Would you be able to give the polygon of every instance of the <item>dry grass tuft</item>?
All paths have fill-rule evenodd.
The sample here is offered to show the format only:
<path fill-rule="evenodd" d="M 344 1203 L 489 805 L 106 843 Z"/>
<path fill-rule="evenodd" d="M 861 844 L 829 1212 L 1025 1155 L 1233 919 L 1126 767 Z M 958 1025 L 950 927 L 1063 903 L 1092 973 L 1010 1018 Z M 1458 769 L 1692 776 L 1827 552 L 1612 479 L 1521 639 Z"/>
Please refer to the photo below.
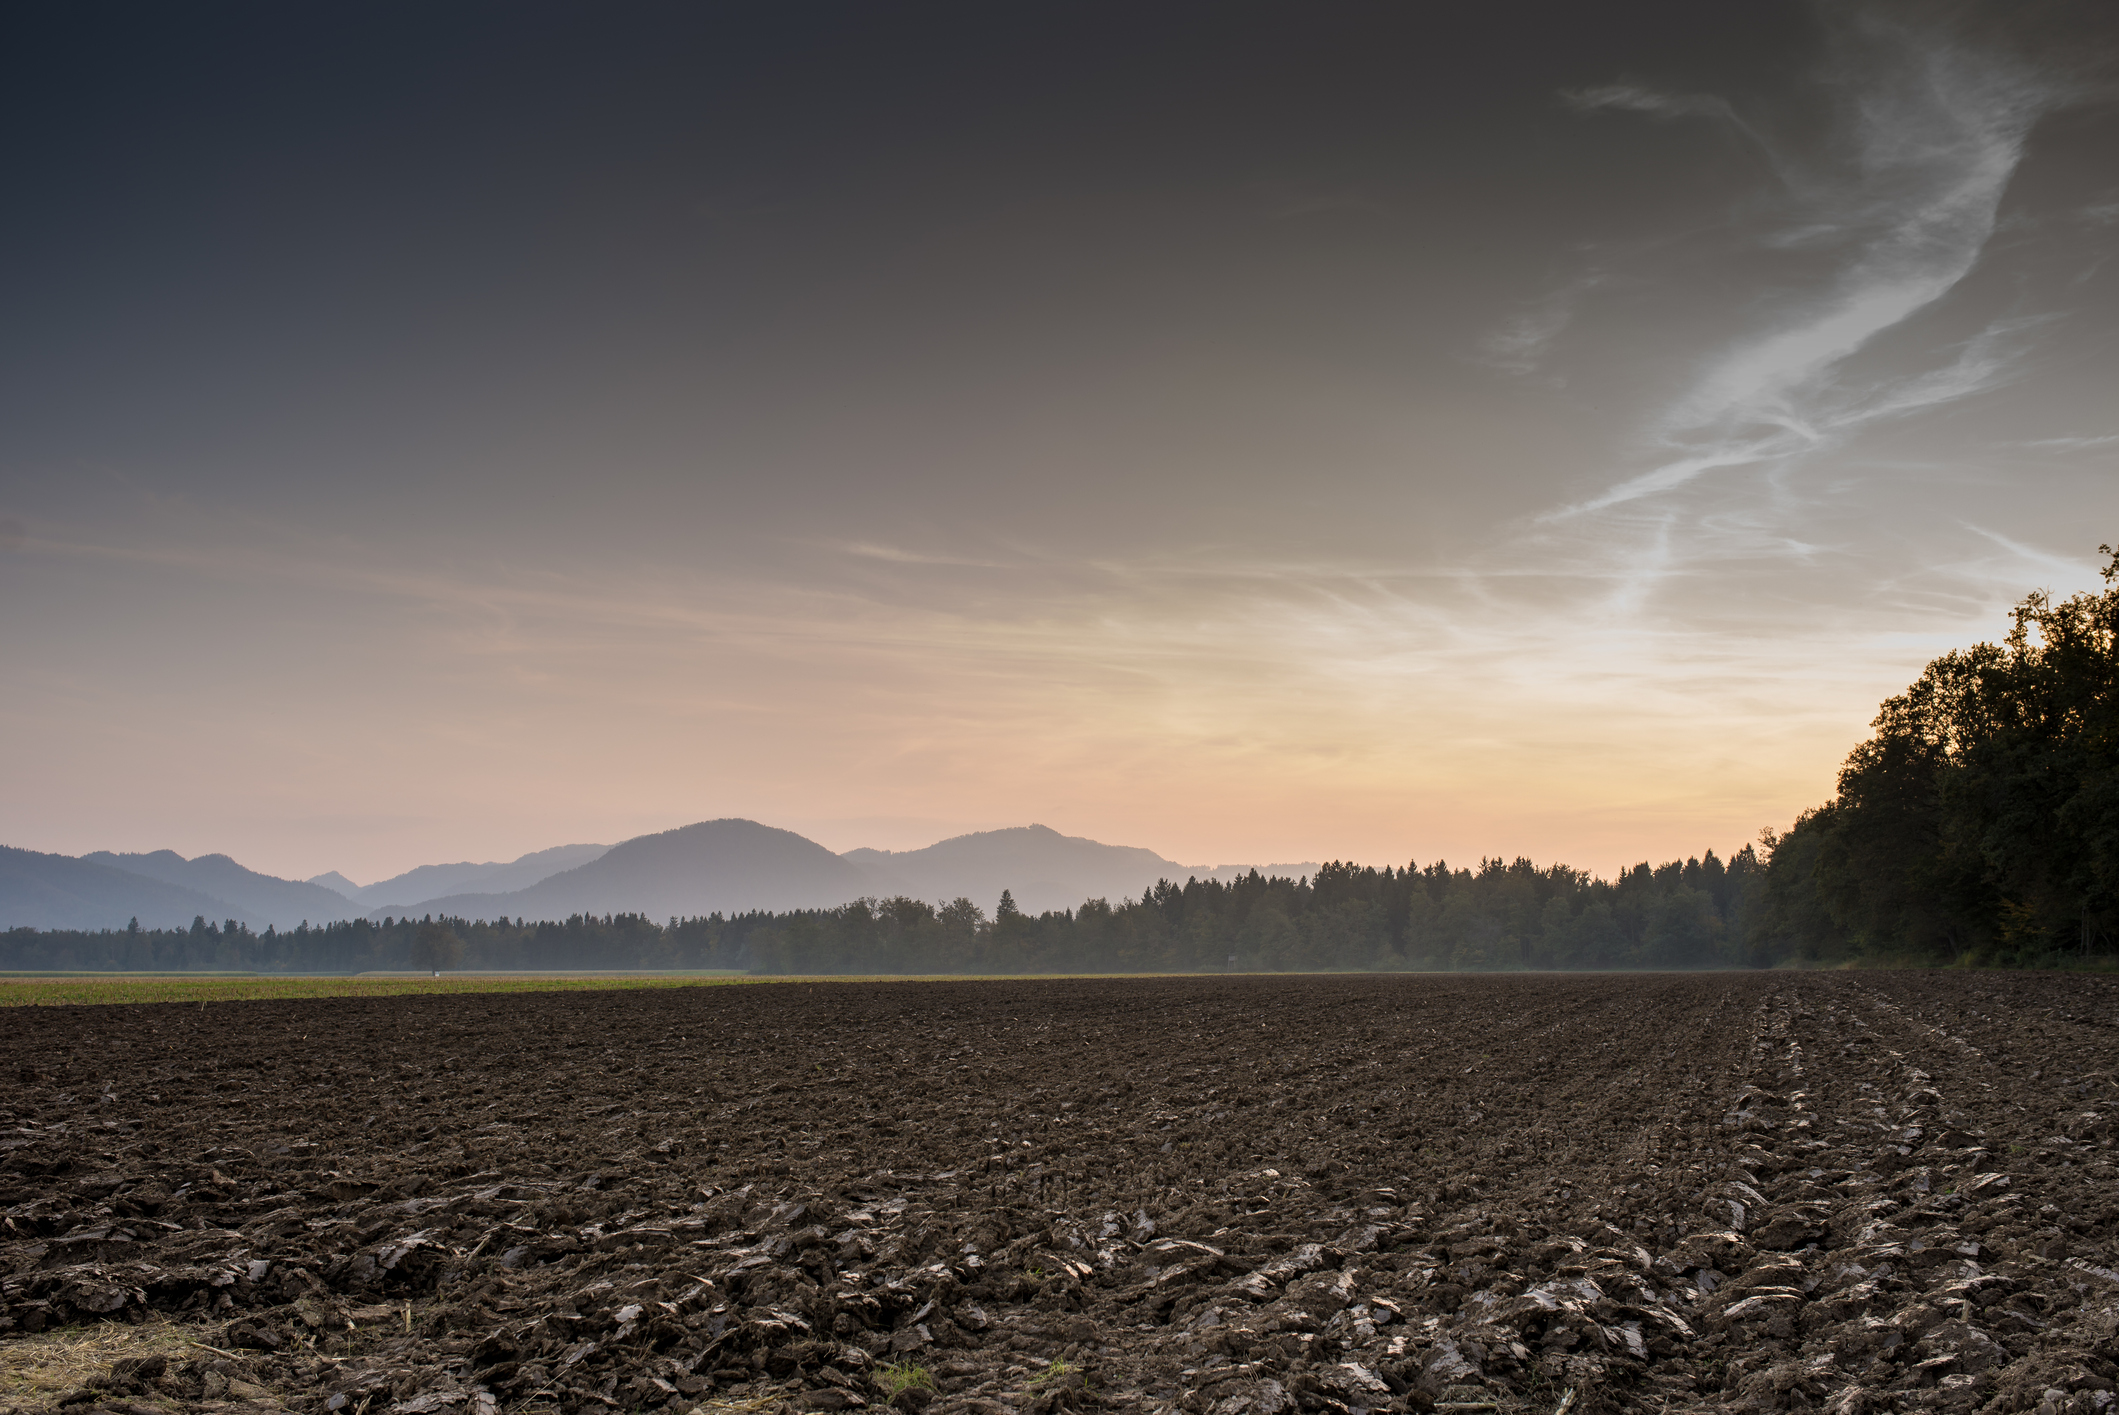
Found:
<path fill-rule="evenodd" d="M 779 1392 L 747 1397 L 727 1396 L 709 1397 L 694 1408 L 695 1415 L 745 1415 L 786 1407 L 786 1396 Z"/>
<path fill-rule="evenodd" d="M 109 1322 L 10 1337 L 0 1344 L 0 1405 L 50 1404 L 96 1377 L 106 1375 L 117 1360 L 161 1354 L 175 1361 L 197 1355 L 194 1343 L 204 1332 L 200 1327 L 153 1318 L 138 1326 Z"/>

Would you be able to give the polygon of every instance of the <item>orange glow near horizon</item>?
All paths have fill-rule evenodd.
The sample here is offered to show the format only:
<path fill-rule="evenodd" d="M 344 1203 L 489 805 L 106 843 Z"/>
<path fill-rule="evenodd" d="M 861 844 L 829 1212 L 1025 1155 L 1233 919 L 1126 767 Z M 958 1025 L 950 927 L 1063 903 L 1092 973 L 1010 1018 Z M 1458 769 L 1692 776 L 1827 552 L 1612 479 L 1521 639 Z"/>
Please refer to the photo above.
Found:
<path fill-rule="evenodd" d="M 806 833 L 831 848 L 912 848 L 967 830 L 1034 822 L 1199 866 L 1345 858 L 1376 865 L 1521 855 L 1609 874 L 1638 862 L 1733 850 L 1829 794 L 1833 772 L 1884 694 L 1902 687 L 1940 647 L 1848 626 L 1843 644 L 1685 629 L 1653 634 L 1580 587 L 1580 608 L 1529 615 L 1437 597 L 1428 584 L 1290 570 L 1267 583 L 1192 573 L 1156 597 L 1108 566 L 1079 569 L 1070 594 L 986 595 L 979 613 L 938 594 L 925 605 L 815 586 L 761 588 L 672 575 L 591 593 L 556 576 L 470 578 L 234 547 L 195 558 L 40 540 L 27 547 L 53 578 L 133 586 L 121 599 L 157 709 L 149 732 L 124 694 L 98 711 L 53 690 L 14 709 L 19 731 L 76 748 L 18 766 L 19 799 L 64 800 L 30 848 L 226 852 L 253 868 L 298 879 L 334 868 L 359 881 L 442 860 L 506 858 L 559 843 L 615 839 L 730 814 Z M 245 645 L 260 692 L 219 692 L 214 664 L 158 661 L 153 640 L 183 632 L 154 615 L 195 612 L 204 585 L 217 596 L 218 631 Z M 146 779 L 161 785 L 114 816 L 108 806 Z M 2000 606 L 1964 632 L 1997 632 Z"/>

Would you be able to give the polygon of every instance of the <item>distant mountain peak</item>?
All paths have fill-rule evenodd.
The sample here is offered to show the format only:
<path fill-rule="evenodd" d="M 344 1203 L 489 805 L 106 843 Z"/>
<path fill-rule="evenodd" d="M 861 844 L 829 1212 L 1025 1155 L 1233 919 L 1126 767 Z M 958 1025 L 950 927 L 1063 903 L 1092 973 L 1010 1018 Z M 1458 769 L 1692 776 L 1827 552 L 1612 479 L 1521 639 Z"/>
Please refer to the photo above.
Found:
<path fill-rule="evenodd" d="M 1066 835 L 1042 823 L 965 833 L 916 850 L 887 851 L 864 848 L 846 852 L 844 858 L 868 872 L 877 894 L 903 894 L 933 902 L 961 896 L 991 908 L 1005 890 L 1019 907 L 1029 913 L 1076 908 L 1090 898 L 1135 897 L 1162 878 L 1184 879 L 1183 867 L 1146 848 L 1104 844 L 1091 838 Z"/>
<path fill-rule="evenodd" d="M 868 893 L 869 880 L 859 867 L 797 833 L 740 818 L 721 818 L 636 837 L 609 848 L 590 860 L 513 891 L 464 892 L 424 899 L 411 906 L 419 911 L 481 917 L 564 918 L 572 914 L 638 913 L 656 919 L 761 910 L 837 907 Z"/>
<path fill-rule="evenodd" d="M 350 900 L 356 898 L 360 887 L 336 870 L 311 877 L 305 882 L 329 889 L 344 896 Z"/>
<path fill-rule="evenodd" d="M 895 851 L 864 847 L 844 852 L 845 858 L 861 860 L 883 858 L 898 859 L 979 848 L 1018 846 L 1033 842 L 1044 844 L 1058 842 L 1099 851 L 1127 851 L 1157 859 L 1163 858 L 1143 848 L 1107 845 L 1086 837 L 1067 836 L 1044 824 L 1032 823 L 1026 825 L 963 833 L 917 849 Z"/>

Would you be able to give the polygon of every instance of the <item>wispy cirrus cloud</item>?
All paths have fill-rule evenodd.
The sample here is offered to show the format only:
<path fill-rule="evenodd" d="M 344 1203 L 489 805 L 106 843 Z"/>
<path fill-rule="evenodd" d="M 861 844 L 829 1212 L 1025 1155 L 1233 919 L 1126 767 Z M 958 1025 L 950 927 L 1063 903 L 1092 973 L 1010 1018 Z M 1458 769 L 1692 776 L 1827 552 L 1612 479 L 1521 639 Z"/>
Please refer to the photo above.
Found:
<path fill-rule="evenodd" d="M 1607 278 L 1593 271 L 1532 304 L 1481 341 L 1478 362 L 1515 375 L 1532 375 L 1541 371 L 1557 342 L 1573 322 L 1581 302 Z"/>
<path fill-rule="evenodd" d="M 1004 568 L 1002 562 L 989 559 L 969 558 L 909 550 L 901 547 L 873 542 L 851 542 L 835 547 L 844 555 L 896 564 L 960 568 L 994 569 Z"/>
<path fill-rule="evenodd" d="M 1571 106 L 1585 112 L 1605 110 L 1641 113 L 1660 118 L 1697 116 L 1719 118 L 1740 122 L 1730 104 L 1719 96 L 1708 94 L 1671 95 L 1628 84 L 1612 84 L 1562 92 L 1561 97 Z"/>
<path fill-rule="evenodd" d="M 1854 373 L 1851 361 L 1876 341 L 1944 300 L 1973 270 L 1996 230 L 1998 211 L 2034 122 L 2065 97 L 2058 86 L 2000 54 L 1958 47 L 1937 36 L 1873 26 L 1859 35 L 1868 63 L 1845 62 L 1848 86 L 1832 165 L 1790 190 L 1798 209 L 1760 244 L 1797 244 L 1839 253 L 1832 276 L 1808 291 L 1785 291 L 1767 306 L 1794 312 L 1726 347 L 1688 391 L 1670 404 L 1651 431 L 1657 462 L 1574 507 L 1567 514 L 1600 511 L 1680 488 L 1713 470 L 1780 465 L 1824 451 L 1853 430 L 1883 418 L 1961 400 L 2007 379 L 2024 320 L 1995 324 L 1938 364 L 1906 358 L 1891 372 Z M 1723 113 L 1703 98 L 1665 99 L 1630 88 L 1613 88 L 1575 106 L 1667 116 Z"/>
<path fill-rule="evenodd" d="M 2075 436 L 2035 439 L 2022 444 L 2027 448 L 2042 451 L 2066 453 L 2108 447 L 2119 446 L 2119 433 L 2094 436 Z"/>
<path fill-rule="evenodd" d="M 1608 112 L 1634 113 L 1661 120 L 1702 119 L 1721 125 L 1744 139 L 1769 168 L 1779 174 L 1783 167 L 1779 154 L 1754 125 L 1747 121 L 1729 101 L 1716 94 L 1668 94 L 1635 85 L 1622 83 L 1561 91 L 1560 98 L 1570 107 L 1582 113 Z"/>

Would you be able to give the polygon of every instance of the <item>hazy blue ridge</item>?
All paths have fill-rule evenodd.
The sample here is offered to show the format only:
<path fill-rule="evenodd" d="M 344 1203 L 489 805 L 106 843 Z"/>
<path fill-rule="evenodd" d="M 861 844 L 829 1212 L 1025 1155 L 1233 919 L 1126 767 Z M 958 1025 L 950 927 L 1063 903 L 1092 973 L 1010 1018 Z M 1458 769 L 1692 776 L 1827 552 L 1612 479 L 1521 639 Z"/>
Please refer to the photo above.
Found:
<path fill-rule="evenodd" d="M 351 881 L 336 875 L 349 888 L 346 895 L 370 911 L 381 909 L 402 912 L 414 902 L 455 895 L 507 893 L 527 888 L 554 875 L 598 859 L 612 847 L 601 844 L 569 844 L 536 851 L 507 862 L 461 863 L 425 865 L 366 886 L 353 886 Z M 325 883 L 324 876 L 314 882 Z"/>
<path fill-rule="evenodd" d="M 210 854 L 188 859 L 171 850 L 134 854 L 95 851 L 81 858 L 228 901 L 244 916 L 281 929 L 295 927 L 305 921 L 317 923 L 355 918 L 362 912 L 356 904 L 329 888 L 308 882 L 287 880 L 250 870 L 223 854 Z"/>
<path fill-rule="evenodd" d="M 0 846 L 0 928 L 75 929 L 123 928 L 135 917 L 144 928 L 181 928 L 201 916 L 220 924 L 232 919 L 251 927 L 262 927 L 266 922 L 222 898 L 96 860 Z"/>

